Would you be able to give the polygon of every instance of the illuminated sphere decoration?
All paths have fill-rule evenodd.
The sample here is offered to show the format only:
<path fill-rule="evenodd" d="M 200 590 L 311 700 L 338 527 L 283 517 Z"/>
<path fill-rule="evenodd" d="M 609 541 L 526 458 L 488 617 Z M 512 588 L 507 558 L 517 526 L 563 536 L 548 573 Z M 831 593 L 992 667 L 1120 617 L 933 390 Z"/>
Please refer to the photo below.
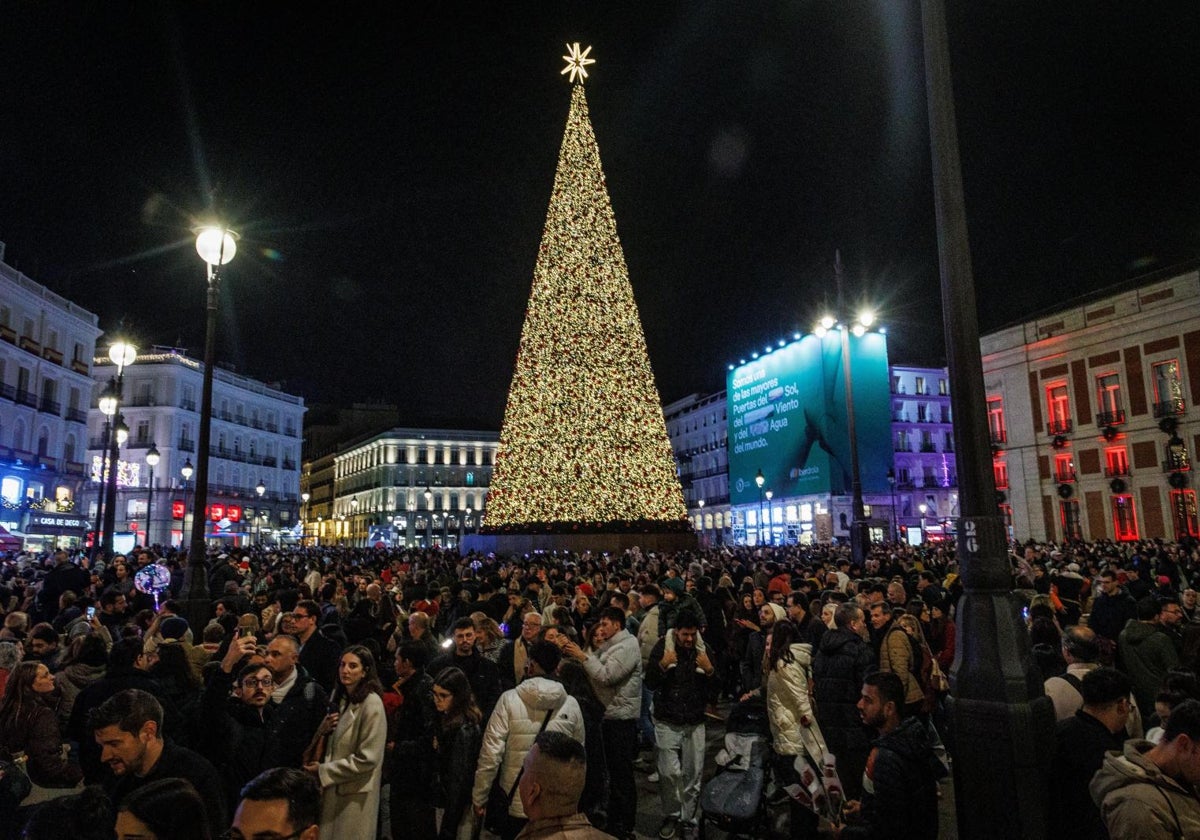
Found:
<path fill-rule="evenodd" d="M 482 533 L 691 533 L 658 393 L 590 119 L 582 83 L 588 52 L 573 44 L 566 59 L 573 83 L 570 107 L 540 246 L 481 529 Z"/>

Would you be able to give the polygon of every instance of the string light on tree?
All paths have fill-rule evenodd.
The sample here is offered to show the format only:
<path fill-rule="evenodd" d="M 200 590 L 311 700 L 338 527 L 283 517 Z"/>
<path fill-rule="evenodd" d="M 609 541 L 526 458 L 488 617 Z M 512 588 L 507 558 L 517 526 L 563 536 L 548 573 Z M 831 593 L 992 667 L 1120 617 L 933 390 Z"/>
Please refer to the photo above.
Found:
<path fill-rule="evenodd" d="M 484 532 L 600 530 L 686 531 L 690 528 L 658 394 L 589 116 L 582 82 L 594 60 L 577 43 L 569 46 L 565 69 L 574 87 L 521 337 L 483 523 Z"/>

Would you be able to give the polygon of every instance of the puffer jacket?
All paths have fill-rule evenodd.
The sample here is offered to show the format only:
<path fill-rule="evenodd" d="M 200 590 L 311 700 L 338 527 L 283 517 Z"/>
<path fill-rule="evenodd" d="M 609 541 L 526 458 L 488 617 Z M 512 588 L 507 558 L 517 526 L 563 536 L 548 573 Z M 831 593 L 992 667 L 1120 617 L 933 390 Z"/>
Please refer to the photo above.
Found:
<path fill-rule="evenodd" d="M 863 723 L 857 707 L 864 677 L 875 665 L 872 647 L 852 630 L 837 628 L 823 634 L 817 651 L 814 656 L 812 669 L 817 718 L 828 745 L 837 759 L 840 776 L 849 797 L 856 797 L 861 788 L 861 780 L 872 735 Z"/>
<path fill-rule="evenodd" d="M 1145 740 L 1132 740 L 1125 743 L 1123 753 L 1109 752 L 1090 785 L 1091 797 L 1099 807 L 1110 838 L 1135 837 L 1150 840 L 1200 837 L 1200 804 L 1193 792 L 1165 774 L 1143 754 L 1155 745 Z"/>
<path fill-rule="evenodd" d="M 57 676 L 56 680 L 61 696 L 57 712 L 60 724 L 65 729 L 69 722 L 76 698 L 82 689 L 104 677 L 106 669 L 106 664 L 89 665 L 82 663 L 74 663 L 65 667 Z"/>
<path fill-rule="evenodd" d="M 904 683 L 906 705 L 923 701 L 925 697 L 923 689 L 913 670 L 914 649 L 911 638 L 905 630 L 898 625 L 894 625 L 887 633 L 881 645 L 879 656 L 879 670 L 896 674 Z"/>
<path fill-rule="evenodd" d="M 938 760 L 929 744 L 926 727 L 915 717 L 907 717 L 889 733 L 882 735 L 872 743 L 872 750 L 868 759 L 865 783 L 866 790 L 858 817 L 844 828 L 840 836 L 844 840 L 876 840 L 881 837 L 890 840 L 929 840 L 938 836 L 938 781 L 946 775 L 945 767 Z"/>
<path fill-rule="evenodd" d="M 1179 666 L 1179 658 L 1171 639 L 1153 624 L 1131 619 L 1119 635 L 1118 654 L 1120 663 L 1132 681 L 1134 694 L 1140 709 L 1153 709 L 1156 696 L 1169 670 Z"/>
<path fill-rule="evenodd" d="M 664 635 L 666 628 L 666 623 L 663 619 L 662 610 L 662 602 L 657 602 L 646 611 L 639 624 L 637 635 L 643 668 L 646 668 L 651 653 L 657 643 Z"/>
<path fill-rule="evenodd" d="M 499 787 L 506 794 L 514 788 L 521 767 L 549 713 L 551 718 L 544 728 L 566 734 L 581 744 L 585 743 L 585 730 L 582 712 L 576 699 L 568 695 L 562 684 L 545 677 L 528 677 L 519 685 L 501 695 L 484 733 L 474 780 L 472 796 L 473 804 L 478 807 L 486 806 L 492 784 L 499 770 Z M 519 795 L 513 795 L 509 815 L 524 819 L 525 815 Z"/>
<path fill-rule="evenodd" d="M 789 664 L 781 661 L 768 673 L 766 683 L 766 703 L 775 752 L 782 755 L 807 755 L 820 767 L 827 748 L 817 720 L 810 695 L 812 656 L 811 644 L 796 643 L 789 646 L 794 660 Z"/>
<path fill-rule="evenodd" d="M 638 720 L 641 707 L 642 661 L 638 640 L 626 630 L 621 630 L 606 642 L 594 653 L 588 655 L 582 663 L 597 695 L 605 707 L 605 718 L 609 720 Z"/>

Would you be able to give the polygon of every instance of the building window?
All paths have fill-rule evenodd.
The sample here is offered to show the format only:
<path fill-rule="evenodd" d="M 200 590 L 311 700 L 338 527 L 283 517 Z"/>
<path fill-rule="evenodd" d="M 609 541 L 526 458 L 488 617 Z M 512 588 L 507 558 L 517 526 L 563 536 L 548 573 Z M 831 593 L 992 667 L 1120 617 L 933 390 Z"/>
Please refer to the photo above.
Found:
<path fill-rule="evenodd" d="M 0 498 L 11 504 L 15 504 L 19 502 L 21 498 L 21 481 L 14 477 L 5 477 L 0 482 Z"/>
<path fill-rule="evenodd" d="M 1082 535 L 1079 504 L 1077 500 L 1069 499 L 1060 502 L 1060 516 L 1064 537 L 1068 539 L 1082 539 Z"/>
<path fill-rule="evenodd" d="M 1069 454 L 1055 455 L 1055 478 L 1058 483 L 1067 483 L 1076 481 L 1076 475 L 1073 460 L 1073 456 Z"/>
<path fill-rule="evenodd" d="M 1178 360 L 1170 360 L 1152 365 L 1152 378 L 1154 386 L 1155 396 L 1154 417 L 1161 417 L 1182 414 L 1185 408 L 1183 396 L 1183 387 L 1180 376 Z"/>
<path fill-rule="evenodd" d="M 1118 374 L 1114 372 L 1100 375 L 1096 377 L 1097 410 L 1097 426 L 1104 426 L 1119 425 L 1125 423 L 1125 416 L 1122 405 L 1120 382 Z"/>
<path fill-rule="evenodd" d="M 1196 491 L 1189 489 L 1171 491 L 1171 504 L 1176 540 L 1186 537 L 1200 537 L 1200 521 L 1198 521 Z"/>
<path fill-rule="evenodd" d="M 925 377 L 917 376 L 915 379 L 915 393 L 921 395 L 927 394 Z"/>
<path fill-rule="evenodd" d="M 466 486 L 474 486 L 475 482 L 475 475 L 473 471 L 468 471 L 465 475 L 465 482 Z"/>
<path fill-rule="evenodd" d="M 148 420 L 138 420 L 135 443 L 140 444 L 144 444 L 148 445 L 150 442 L 150 424 Z"/>
<path fill-rule="evenodd" d="M 1061 435 L 1071 432 L 1072 424 L 1068 389 L 1065 382 L 1057 382 L 1046 386 L 1046 397 L 1048 424 L 1048 434 L 1053 435 Z"/>
<path fill-rule="evenodd" d="M 986 402 L 990 437 L 993 444 L 1000 445 L 1006 443 L 1006 429 L 1003 405 L 1003 401 L 1000 396 L 988 397 Z"/>
<path fill-rule="evenodd" d="M 1136 517 L 1132 496 L 1127 494 L 1113 496 L 1112 502 L 1114 533 L 1116 540 L 1121 541 L 1138 540 L 1138 535 Z"/>
<path fill-rule="evenodd" d="M 995 461 L 993 464 L 994 478 L 996 489 L 1001 490 L 1008 489 L 1009 483 L 1007 465 L 1004 461 Z"/>
<path fill-rule="evenodd" d="M 1116 447 L 1105 449 L 1106 466 L 1105 471 L 1106 477 L 1111 478 L 1130 475 L 1129 471 L 1128 456 L 1126 447 Z"/>
<path fill-rule="evenodd" d="M 948 396 L 948 384 L 947 379 L 943 378 L 939 378 L 938 383 L 939 381 L 938 391 L 939 395 L 944 396 Z"/>
<path fill-rule="evenodd" d="M 911 451 L 911 447 L 906 430 L 898 430 L 896 438 L 895 451 L 900 452 L 906 452 Z"/>

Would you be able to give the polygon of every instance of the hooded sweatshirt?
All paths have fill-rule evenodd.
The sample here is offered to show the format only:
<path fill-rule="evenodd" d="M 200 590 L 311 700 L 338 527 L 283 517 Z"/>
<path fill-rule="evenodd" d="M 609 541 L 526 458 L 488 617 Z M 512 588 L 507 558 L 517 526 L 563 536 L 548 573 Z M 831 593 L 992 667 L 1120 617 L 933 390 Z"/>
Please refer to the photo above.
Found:
<path fill-rule="evenodd" d="M 493 780 L 498 776 L 500 788 L 506 796 L 513 791 L 508 813 L 514 817 L 525 818 L 520 799 L 514 790 L 520 768 L 549 715 L 545 728 L 563 733 L 583 744 L 585 740 L 585 729 L 581 710 L 576 699 L 568 695 L 563 685 L 542 675 L 526 679 L 516 687 L 502 694 L 487 724 L 477 765 L 472 796 L 473 804 L 478 807 L 486 806 Z"/>
<path fill-rule="evenodd" d="M 1091 796 L 1099 807 L 1110 837 L 1146 840 L 1178 840 L 1200 836 L 1200 804 L 1195 791 L 1166 775 L 1144 754 L 1155 745 L 1145 740 L 1132 740 L 1125 743 L 1123 753 L 1109 752 L 1090 786 Z"/>

